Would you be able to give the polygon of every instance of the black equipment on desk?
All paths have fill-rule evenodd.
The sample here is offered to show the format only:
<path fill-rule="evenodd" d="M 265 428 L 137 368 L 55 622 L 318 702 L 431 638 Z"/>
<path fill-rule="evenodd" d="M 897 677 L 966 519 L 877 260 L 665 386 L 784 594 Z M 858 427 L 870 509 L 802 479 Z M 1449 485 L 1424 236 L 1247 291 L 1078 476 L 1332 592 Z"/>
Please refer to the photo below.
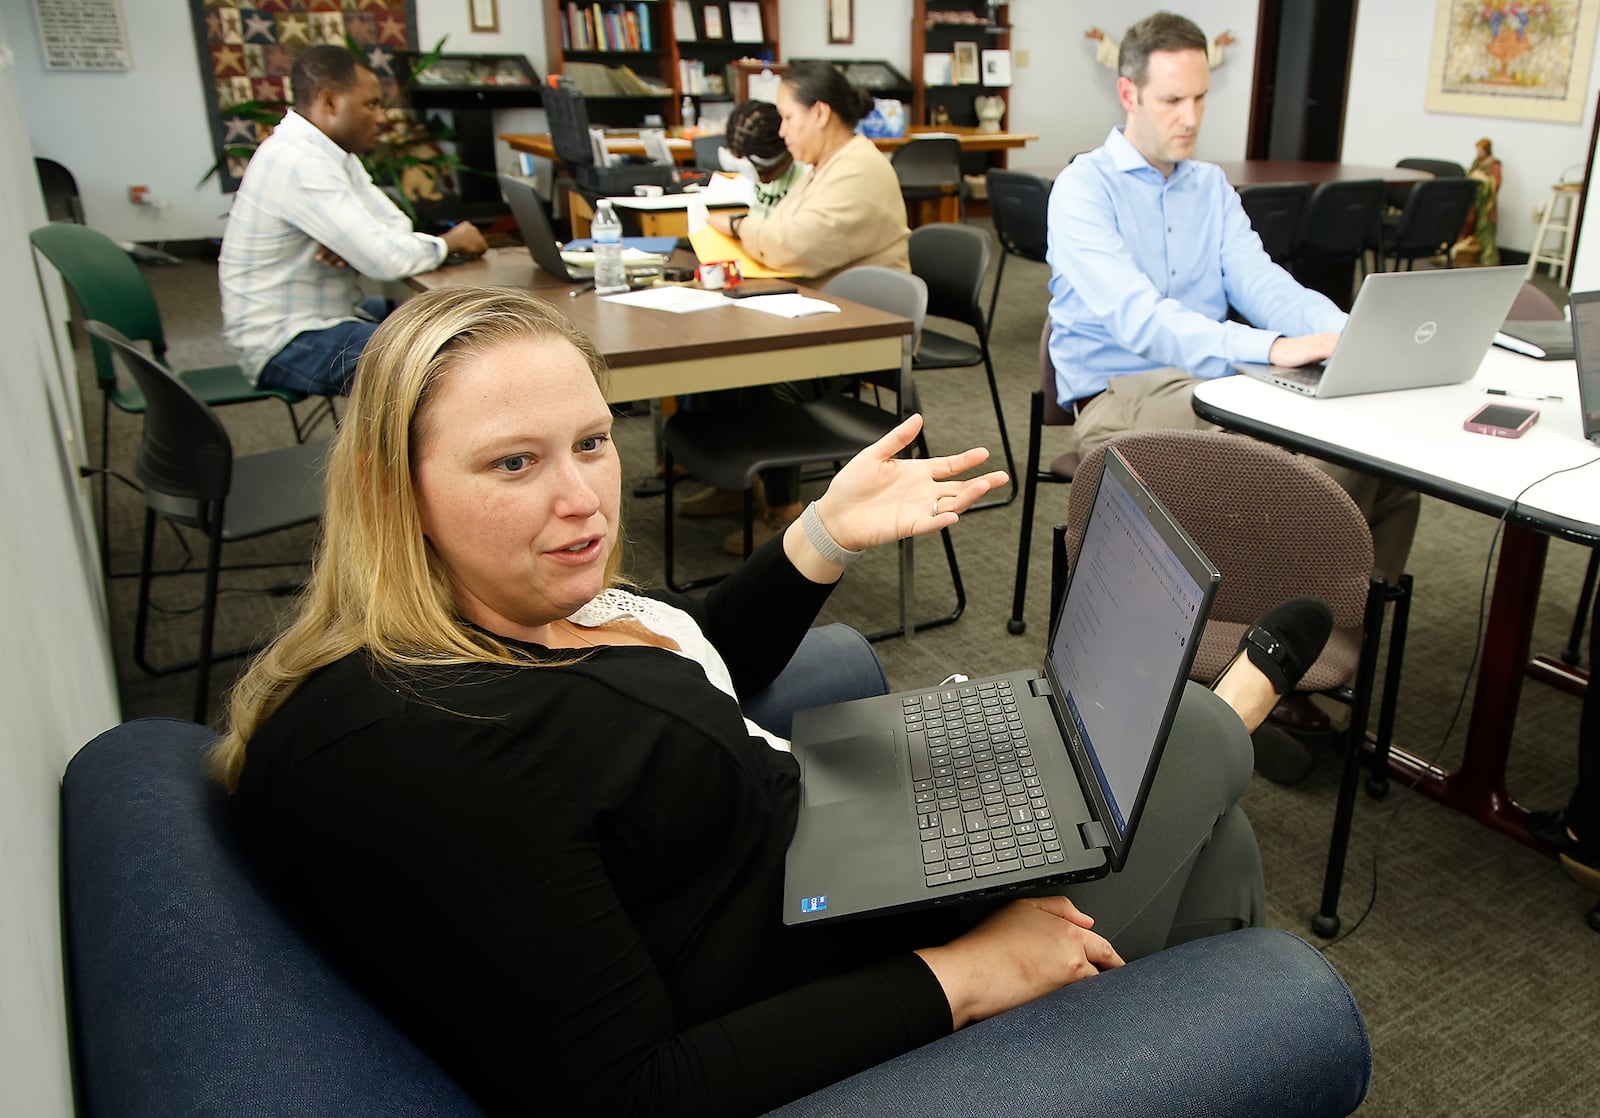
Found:
<path fill-rule="evenodd" d="M 553 147 L 557 156 L 568 168 L 578 189 L 592 198 L 609 195 L 632 195 L 635 186 L 646 185 L 659 186 L 668 191 L 681 188 L 675 180 L 673 167 L 645 164 L 600 167 L 596 164 L 590 138 L 588 113 L 582 96 L 575 84 L 566 75 L 551 75 L 543 92 L 543 101 Z"/>

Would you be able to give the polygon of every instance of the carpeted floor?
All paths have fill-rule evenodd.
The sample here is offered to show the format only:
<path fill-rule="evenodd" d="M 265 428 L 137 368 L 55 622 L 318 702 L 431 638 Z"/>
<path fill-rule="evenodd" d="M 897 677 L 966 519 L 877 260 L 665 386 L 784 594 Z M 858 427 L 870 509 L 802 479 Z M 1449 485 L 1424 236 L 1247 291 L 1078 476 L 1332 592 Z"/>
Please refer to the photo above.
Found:
<path fill-rule="evenodd" d="M 1372 1033 L 1376 1077 L 1363 1115 L 1592 1115 L 1599 1113 L 1600 939 L 1581 919 L 1596 899 L 1568 881 L 1551 860 L 1398 787 L 1384 802 L 1360 796 L 1341 912 L 1348 930 L 1377 891 L 1369 916 L 1327 955 L 1353 987 Z M 1494 520 L 1427 499 L 1411 564 L 1417 587 L 1399 705 L 1397 740 L 1448 765 L 1459 752 L 1465 722 L 1452 719 L 1468 679 Z M 1064 513 L 1067 488 L 1046 487 L 1031 547 L 1033 574 L 1024 636 L 1007 634 L 1021 504 L 971 515 L 954 532 L 969 599 L 964 617 L 953 626 L 877 646 L 895 685 L 921 685 L 958 671 L 973 675 L 1038 663 L 1045 633 L 1048 526 Z M 1263 847 L 1272 923 L 1303 935 L 1319 900 L 1337 776 L 1336 758 L 1325 751 L 1308 781 L 1286 788 L 1256 778 L 1244 801 Z M 1534 807 L 1561 803 L 1574 778 L 1578 701 L 1532 682 L 1521 697 L 1509 780 L 1513 797 Z M 1038 379 L 1035 350 L 1045 299 L 1046 268 L 1013 259 L 995 325 L 993 348 L 1015 454 L 1025 455 L 1028 398 Z M 177 266 L 145 269 L 162 306 L 174 364 L 185 367 L 231 360 L 219 340 L 214 265 L 191 259 Z M 980 370 L 934 373 L 920 380 L 934 452 L 999 443 Z M 190 714 L 194 676 L 147 677 L 131 660 L 135 580 L 116 578 L 110 596 L 125 716 Z M 858 563 L 830 603 L 826 616 L 869 631 L 895 621 L 896 564 L 887 550 Z M 292 568 L 226 578 L 218 642 L 247 642 L 270 635 L 292 600 L 255 592 L 298 573 Z M 1564 645 L 1588 552 L 1554 541 L 1547 566 L 1534 648 L 1553 652 Z M 156 661 L 193 655 L 199 579 L 161 580 L 150 644 Z M 633 578 L 660 582 L 660 501 L 629 498 L 624 502 Z M 240 453 L 287 443 L 290 426 L 276 403 L 222 410 Z M 113 569 L 136 568 L 143 504 L 131 489 L 113 484 Z M 736 525 L 731 521 L 687 522 L 680 534 L 683 568 L 697 572 L 724 562 L 715 541 Z M 924 616 L 949 609 L 949 581 L 938 546 L 917 547 L 917 594 Z M 650 420 L 640 417 L 618 424 L 627 488 L 651 471 Z M 238 547 L 235 557 L 301 559 L 314 537 L 309 528 Z M 136 417 L 112 416 L 112 464 L 126 469 L 140 429 Z M 220 722 L 221 697 L 242 660 L 215 671 L 210 720 Z M 101 396 L 85 381 L 86 426 L 96 429 Z M 1067 431 L 1046 430 L 1046 459 L 1067 448 Z M 171 532 L 163 528 L 158 549 L 165 562 L 182 558 Z"/>

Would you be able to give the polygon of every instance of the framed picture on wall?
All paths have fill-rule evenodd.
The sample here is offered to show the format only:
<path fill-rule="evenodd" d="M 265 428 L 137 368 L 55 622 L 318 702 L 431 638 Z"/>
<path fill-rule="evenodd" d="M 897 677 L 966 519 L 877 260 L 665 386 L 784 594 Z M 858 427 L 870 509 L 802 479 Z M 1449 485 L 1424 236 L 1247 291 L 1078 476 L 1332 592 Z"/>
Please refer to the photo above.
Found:
<path fill-rule="evenodd" d="M 470 26 L 473 32 L 498 32 L 499 24 L 497 0 L 469 0 Z"/>
<path fill-rule="evenodd" d="M 977 44 L 971 41 L 955 42 L 953 49 L 953 84 L 980 84 L 979 49 Z"/>
<path fill-rule="evenodd" d="M 853 44 L 853 0 L 828 0 L 828 43 L 833 44 Z"/>

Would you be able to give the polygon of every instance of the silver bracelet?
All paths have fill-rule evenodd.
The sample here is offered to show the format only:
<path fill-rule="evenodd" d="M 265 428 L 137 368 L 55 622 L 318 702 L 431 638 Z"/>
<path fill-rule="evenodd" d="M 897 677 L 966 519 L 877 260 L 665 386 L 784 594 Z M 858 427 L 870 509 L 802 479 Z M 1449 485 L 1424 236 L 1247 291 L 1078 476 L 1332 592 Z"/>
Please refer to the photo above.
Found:
<path fill-rule="evenodd" d="M 802 527 L 809 542 L 824 560 L 840 566 L 847 566 L 858 559 L 864 554 L 864 550 L 852 550 L 844 548 L 829 533 L 820 518 L 815 500 L 805 507 L 800 519 Z"/>

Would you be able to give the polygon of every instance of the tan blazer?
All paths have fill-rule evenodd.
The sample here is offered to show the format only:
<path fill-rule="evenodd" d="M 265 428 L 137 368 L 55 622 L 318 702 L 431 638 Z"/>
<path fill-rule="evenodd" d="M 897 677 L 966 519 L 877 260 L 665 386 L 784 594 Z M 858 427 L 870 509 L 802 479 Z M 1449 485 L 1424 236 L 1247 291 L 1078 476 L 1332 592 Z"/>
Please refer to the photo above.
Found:
<path fill-rule="evenodd" d="M 845 268 L 870 263 L 909 272 L 907 215 L 899 183 L 889 159 L 859 133 L 788 192 L 765 218 L 750 217 L 740 223 L 740 238 L 746 250 L 760 262 L 777 270 L 799 272 L 808 283 L 819 286 Z"/>

